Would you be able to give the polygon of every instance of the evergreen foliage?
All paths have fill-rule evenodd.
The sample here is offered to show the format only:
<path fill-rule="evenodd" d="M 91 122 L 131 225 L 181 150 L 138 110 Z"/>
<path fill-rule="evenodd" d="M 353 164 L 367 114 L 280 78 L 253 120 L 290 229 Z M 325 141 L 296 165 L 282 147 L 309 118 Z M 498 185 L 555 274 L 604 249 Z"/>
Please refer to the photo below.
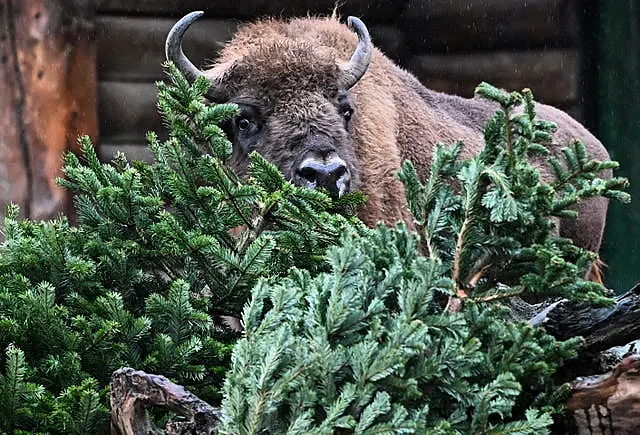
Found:
<path fill-rule="evenodd" d="M 443 312 L 438 296 L 452 294 L 455 283 L 444 275 L 440 263 L 418 254 L 418 238 L 401 225 L 395 228 L 378 227 L 372 237 L 345 236 L 342 244 L 329 250 L 330 271 L 313 277 L 306 271 L 295 270 L 290 277 L 276 284 L 261 281 L 254 290 L 251 302 L 245 307 L 246 337 L 237 343 L 233 353 L 232 368 L 226 380 L 223 409 L 227 419 L 222 431 L 239 434 L 276 433 L 542 433 L 551 420 L 549 415 L 538 410 L 526 410 L 534 394 L 551 393 L 545 381 L 556 366 L 573 353 L 578 341 L 557 342 L 539 329 L 507 321 L 502 307 L 470 303 L 461 314 Z M 267 304 L 271 308 L 262 316 Z"/>
<path fill-rule="evenodd" d="M 107 387 L 112 372 L 125 365 L 165 375 L 213 404 L 220 402 L 220 390 L 236 335 L 222 325 L 221 315 L 239 315 L 251 289 L 260 277 L 277 277 L 296 265 L 310 271 L 325 269 L 325 248 L 337 242 L 345 227 L 364 233 L 367 229 L 347 212 L 363 199 L 355 194 L 336 205 L 322 192 L 295 187 L 258 154 L 251 155 L 250 180 L 244 181 L 225 164 L 232 147 L 218 125 L 237 112 L 235 105 L 205 105 L 202 100 L 210 84 L 202 78 L 191 85 L 169 64 L 170 84 L 158 83 L 159 109 L 170 131 L 169 139 L 161 142 L 152 132 L 148 136 L 155 163 L 129 162 L 121 153 L 110 163 L 101 163 L 88 137 L 81 138 L 82 157 L 66 154 L 62 186 L 74 192 L 78 223 L 71 226 L 65 216 L 47 223 L 20 219 L 17 206 L 8 206 L 4 230 L 5 240 L 0 248 L 0 347 L 8 352 L 0 360 L 1 386 L 0 431 L 46 431 L 52 433 L 99 433 L 106 421 Z M 345 214 L 326 212 L 334 208 L 345 209 Z"/>
<path fill-rule="evenodd" d="M 408 200 L 428 256 L 450 268 L 459 296 L 465 297 L 473 288 L 473 298 L 491 299 L 524 295 L 551 298 L 561 296 L 569 299 L 603 303 L 611 301 L 602 297 L 603 289 L 599 284 L 583 279 L 588 269 L 597 257 L 595 253 L 575 247 L 570 240 L 555 236 L 556 218 L 576 218 L 578 213 L 570 208 L 580 201 L 595 196 L 601 196 L 629 203 L 630 196 L 622 190 L 629 183 L 622 177 L 603 179 L 597 175 L 601 170 L 618 168 L 617 162 L 601 162 L 589 158 L 582 142 L 576 140 L 563 149 L 564 162 L 550 155 L 545 145 L 550 142 L 555 124 L 536 118 L 535 103 L 530 90 L 507 93 L 482 82 L 475 93 L 499 104 L 500 108 L 485 126 L 485 147 L 477 156 L 465 161 L 458 160 L 463 144 L 437 144 L 430 176 L 426 183 L 421 183 L 411 162 L 405 162 L 399 176 L 406 185 Z M 554 180 L 544 181 L 535 164 L 545 162 L 553 170 Z M 460 193 L 453 191 L 456 184 L 460 186 Z"/>
<path fill-rule="evenodd" d="M 224 389 L 223 413 L 225 433 L 405 433 L 534 434 L 547 433 L 554 412 L 561 407 L 564 388 L 552 384 L 552 374 L 578 350 L 580 339 L 558 342 L 542 330 L 518 319 L 508 307 L 513 297 L 559 297 L 591 303 L 608 303 L 603 286 L 583 279 L 596 254 L 576 248 L 570 241 L 553 235 L 554 217 L 576 217 L 569 207 L 596 194 L 628 202 L 629 196 L 621 190 L 627 183 L 624 178 L 600 179 L 597 172 L 618 166 L 613 162 L 597 162 L 586 157 L 584 146 L 577 140 L 563 151 L 564 162 L 549 156 L 545 146 L 555 125 L 536 119 L 532 92 L 507 93 L 482 83 L 476 92 L 501 106 L 485 128 L 486 146 L 478 156 L 460 161 L 461 143 L 436 145 L 430 178 L 422 184 L 411 162 L 405 162 L 399 175 L 406 187 L 408 200 L 420 234 L 410 235 L 402 224 L 393 229 L 381 226 L 365 238 L 348 232 L 339 246 L 328 249 L 329 270 L 316 276 L 295 268 L 286 280 L 259 282 L 243 314 L 247 336 L 236 344 Z M 532 161 L 548 158 L 556 179 L 544 182 Z M 522 113 L 515 109 L 524 102 Z"/>
<path fill-rule="evenodd" d="M 88 138 L 81 138 L 82 156 L 66 155 L 62 185 L 74 192 L 78 223 L 72 226 L 64 216 L 48 223 L 20 219 L 18 207 L 8 206 L 0 255 L 0 345 L 6 352 L 0 359 L 0 430 L 9 433 L 100 433 L 107 425 L 107 385 L 112 372 L 123 365 L 164 375 L 215 405 L 220 403 L 224 376 L 224 430 L 234 433 L 398 433 L 544 433 L 561 393 L 549 380 L 557 367 L 574 353 L 579 341 L 557 342 L 541 330 L 513 320 L 511 311 L 500 303 L 514 296 L 560 297 L 606 303 L 601 287 L 581 279 L 593 255 L 551 235 L 554 216 L 572 216 L 571 205 L 594 194 L 624 200 L 623 179 L 601 180 L 594 173 L 615 163 L 590 161 L 579 141 L 570 145 L 562 161 L 551 159 L 557 180 L 545 184 L 527 160 L 532 154 L 542 154 L 552 126 L 536 119 L 531 93 L 507 94 L 483 84 L 478 91 L 502 106 L 486 128 L 487 147 L 477 158 L 459 162 L 461 144 L 437 145 L 430 179 L 421 184 L 410 162 L 400 172 L 420 234 L 410 234 L 403 225 L 368 229 L 349 213 L 364 200 L 358 193 L 334 202 L 323 193 L 293 186 L 270 164 L 253 152 L 248 180 L 242 180 L 227 164 L 232 148 L 219 125 L 237 112 L 234 105 L 206 105 L 203 100 L 210 83 L 201 78 L 191 85 L 169 64 L 170 84 L 158 83 L 159 109 L 171 134 L 166 142 L 147 134 L 155 163 L 130 162 L 120 153 L 109 165 L 100 162 Z M 233 348 L 237 336 L 226 330 L 219 317 L 242 313 L 247 335 Z M 520 101 L 526 106 L 520 115 L 513 110 Z"/>

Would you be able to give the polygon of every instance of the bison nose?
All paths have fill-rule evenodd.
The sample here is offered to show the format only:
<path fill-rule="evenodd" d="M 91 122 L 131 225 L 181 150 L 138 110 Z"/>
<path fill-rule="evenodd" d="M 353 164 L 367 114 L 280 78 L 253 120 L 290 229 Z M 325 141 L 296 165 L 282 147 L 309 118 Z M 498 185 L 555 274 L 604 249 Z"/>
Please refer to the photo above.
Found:
<path fill-rule="evenodd" d="M 297 171 L 297 174 L 303 185 L 310 188 L 325 188 L 332 197 L 340 197 L 349 191 L 350 185 L 350 176 L 345 162 L 337 156 L 325 159 L 311 158 L 305 159 L 300 165 Z"/>

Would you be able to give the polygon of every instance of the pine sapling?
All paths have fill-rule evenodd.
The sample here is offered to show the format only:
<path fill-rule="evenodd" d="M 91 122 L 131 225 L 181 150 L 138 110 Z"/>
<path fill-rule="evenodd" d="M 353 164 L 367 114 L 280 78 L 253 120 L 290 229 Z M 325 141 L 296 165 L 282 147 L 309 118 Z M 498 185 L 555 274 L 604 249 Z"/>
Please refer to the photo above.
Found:
<path fill-rule="evenodd" d="M 485 147 L 477 156 L 461 161 L 462 143 L 436 144 L 430 176 L 422 183 L 413 164 L 405 162 L 400 173 L 419 234 L 411 235 L 403 224 L 391 229 L 381 225 L 366 237 L 347 231 L 340 245 L 328 250 L 329 269 L 316 276 L 294 268 L 287 279 L 259 280 L 243 313 L 246 335 L 234 348 L 232 366 L 224 385 L 223 428 L 224 433 L 414 433 L 533 434 L 548 433 L 553 414 L 561 410 L 566 387 L 553 384 L 553 375 L 580 347 L 579 337 L 561 342 L 514 314 L 510 302 L 518 297 L 566 298 L 573 301 L 608 302 L 602 285 L 585 281 L 585 273 L 595 255 L 553 234 L 555 217 L 575 216 L 567 208 L 586 198 L 599 195 L 628 202 L 629 196 L 621 190 L 627 183 L 623 178 L 600 179 L 597 172 L 616 167 L 615 163 L 589 160 L 579 142 L 572 143 L 563 154 L 564 164 L 550 158 L 557 179 L 545 182 L 531 159 L 550 159 L 546 146 L 555 125 L 536 118 L 532 93 L 507 93 L 482 83 L 476 91 L 501 107 L 485 127 Z M 515 109 L 524 103 L 522 113 Z"/>
<path fill-rule="evenodd" d="M 483 83 L 475 90 L 479 95 L 497 103 L 500 108 L 485 126 L 485 147 L 480 154 L 466 161 L 458 160 L 463 146 L 460 142 L 451 145 L 437 144 L 434 150 L 434 162 L 427 180 L 423 183 L 418 179 L 416 170 L 410 162 L 405 162 L 399 175 L 406 187 L 409 204 L 420 232 L 427 255 L 449 268 L 459 297 L 489 300 L 518 296 L 550 298 L 565 297 L 574 301 L 609 302 L 601 285 L 584 279 L 596 256 L 593 252 L 577 248 L 568 240 L 555 236 L 556 218 L 577 218 L 577 213 L 571 207 L 590 197 L 599 196 L 629 202 L 629 195 L 622 190 L 628 183 L 626 179 L 618 177 L 603 179 L 598 176 L 601 171 L 616 168 L 619 164 L 610 161 L 602 162 L 588 158 L 583 143 L 576 139 L 561 151 L 564 162 L 550 155 L 547 146 L 556 125 L 536 118 L 535 104 L 530 90 L 508 93 Z M 555 177 L 549 181 L 544 181 L 534 161 L 546 161 Z"/>

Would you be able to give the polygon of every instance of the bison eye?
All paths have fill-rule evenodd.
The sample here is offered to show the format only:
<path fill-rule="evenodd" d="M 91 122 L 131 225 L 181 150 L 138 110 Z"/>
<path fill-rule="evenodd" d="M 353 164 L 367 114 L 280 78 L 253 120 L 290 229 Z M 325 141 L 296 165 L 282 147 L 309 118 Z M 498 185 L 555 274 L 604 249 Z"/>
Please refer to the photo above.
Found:
<path fill-rule="evenodd" d="M 354 112 L 354 110 L 350 108 L 349 109 L 345 109 L 342 113 L 342 115 L 346 121 L 349 121 L 351 118 Z"/>
<path fill-rule="evenodd" d="M 251 124 L 251 122 L 246 118 L 239 118 L 237 121 L 237 126 L 239 130 L 243 131 L 249 128 Z"/>

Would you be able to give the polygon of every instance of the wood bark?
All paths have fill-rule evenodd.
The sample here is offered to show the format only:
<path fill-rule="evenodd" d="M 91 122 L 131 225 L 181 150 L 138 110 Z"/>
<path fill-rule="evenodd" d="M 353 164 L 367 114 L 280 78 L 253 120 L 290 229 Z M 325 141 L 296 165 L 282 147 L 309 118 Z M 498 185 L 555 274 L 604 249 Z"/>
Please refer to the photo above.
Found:
<path fill-rule="evenodd" d="M 563 369 L 560 381 L 568 381 L 574 377 L 593 375 L 611 369 L 610 353 L 606 351 L 614 347 L 623 346 L 636 340 L 640 339 L 640 283 L 629 291 L 617 297 L 615 305 L 597 308 L 577 306 L 573 304 L 559 304 L 547 314 L 546 318 L 540 322 L 550 334 L 560 340 L 565 340 L 572 337 L 579 336 L 583 337 L 584 344 L 577 358 L 569 362 Z"/>
<path fill-rule="evenodd" d="M 579 107 L 579 53 L 575 50 L 557 50 L 544 52 L 475 54 L 450 56 L 416 56 L 409 63 L 408 67 L 426 86 L 436 90 L 471 97 L 476 86 L 484 80 L 509 90 L 530 86 L 538 100 L 555 105 L 580 118 Z M 156 109 L 157 92 L 152 80 L 162 77 L 161 63 L 164 55 L 157 50 L 149 50 L 145 56 L 131 49 L 124 49 L 122 55 L 128 62 L 104 60 L 102 74 L 110 78 L 99 82 L 100 101 L 99 106 L 102 144 L 109 149 L 116 149 L 120 146 L 141 145 L 135 157 L 145 154 L 145 132 L 154 131 L 166 138 L 166 130 Z M 128 76 L 124 71 L 125 65 L 134 65 L 136 56 L 141 58 L 146 57 Z M 201 49 L 196 49 L 195 62 L 204 57 L 206 41 L 199 38 Z M 158 30 L 153 30 L 156 40 L 155 45 L 162 46 L 165 35 Z M 104 155 L 113 155 L 112 150 Z M 104 59 L 112 56 L 99 56 Z M 122 22 L 112 21 L 114 25 Z M 210 45 L 215 47 L 215 40 Z"/>
<path fill-rule="evenodd" d="M 519 90 L 527 86 L 533 91 L 536 101 L 557 106 L 566 106 L 578 101 L 580 94 L 580 52 L 574 49 L 566 50 L 513 51 L 503 51 L 486 53 L 478 52 L 467 54 L 427 55 L 417 55 L 408 61 L 407 66 L 426 87 L 442 92 L 469 97 L 473 95 L 476 86 L 482 81 L 509 90 Z"/>
<path fill-rule="evenodd" d="M 567 413 L 556 425 L 556 433 L 563 433 L 583 435 L 632 435 L 640 432 L 640 355 L 633 355 L 626 358 L 608 374 L 578 379 L 571 384 L 572 395 L 567 402 Z"/>
<path fill-rule="evenodd" d="M 163 376 L 149 374 L 130 368 L 123 368 L 113 373 L 110 385 L 111 433 L 115 435 L 158 434 L 163 433 L 167 435 L 205 435 L 216 434 L 220 418 L 220 412 L 184 389 L 180 386 L 173 383 Z M 147 409 L 156 406 L 165 407 L 174 412 L 185 417 L 187 421 L 169 421 L 163 431 L 153 425 L 148 418 Z"/>
<path fill-rule="evenodd" d="M 150 82 L 167 78 L 161 64 L 165 61 L 164 43 L 171 28 L 176 22 L 176 18 L 117 16 L 108 15 L 98 17 L 96 23 L 97 51 L 97 63 L 100 81 Z M 224 43 L 231 39 L 238 25 L 238 20 L 221 19 L 205 16 L 194 23 L 185 35 L 183 41 L 183 49 L 191 61 L 198 67 L 205 68 L 215 60 Z M 367 26 L 376 46 L 381 49 L 389 56 L 395 59 L 404 58 L 407 54 L 403 31 L 395 26 L 371 24 Z"/>
<path fill-rule="evenodd" d="M 77 148 L 78 134 L 87 134 L 93 139 L 97 139 L 97 123 L 96 96 L 97 84 L 95 64 L 96 53 L 93 35 L 93 18 L 95 11 L 95 2 L 91 0 L 0 0 L 0 206 L 13 201 L 21 205 L 23 214 L 35 219 L 47 219 L 69 210 L 69 195 L 55 184 L 55 178 L 60 175 L 63 153 Z"/>
<path fill-rule="evenodd" d="M 98 17 L 96 23 L 97 49 L 97 64 L 100 81 L 140 82 L 144 81 L 149 83 L 167 78 L 161 64 L 165 61 L 164 44 L 169 31 L 176 22 L 176 18 L 116 16 L 109 15 Z M 190 28 L 183 40 L 183 49 L 191 61 L 199 67 L 204 67 L 217 57 L 218 50 L 231 38 L 238 24 L 236 20 L 222 20 L 206 16 L 196 21 Z"/>

